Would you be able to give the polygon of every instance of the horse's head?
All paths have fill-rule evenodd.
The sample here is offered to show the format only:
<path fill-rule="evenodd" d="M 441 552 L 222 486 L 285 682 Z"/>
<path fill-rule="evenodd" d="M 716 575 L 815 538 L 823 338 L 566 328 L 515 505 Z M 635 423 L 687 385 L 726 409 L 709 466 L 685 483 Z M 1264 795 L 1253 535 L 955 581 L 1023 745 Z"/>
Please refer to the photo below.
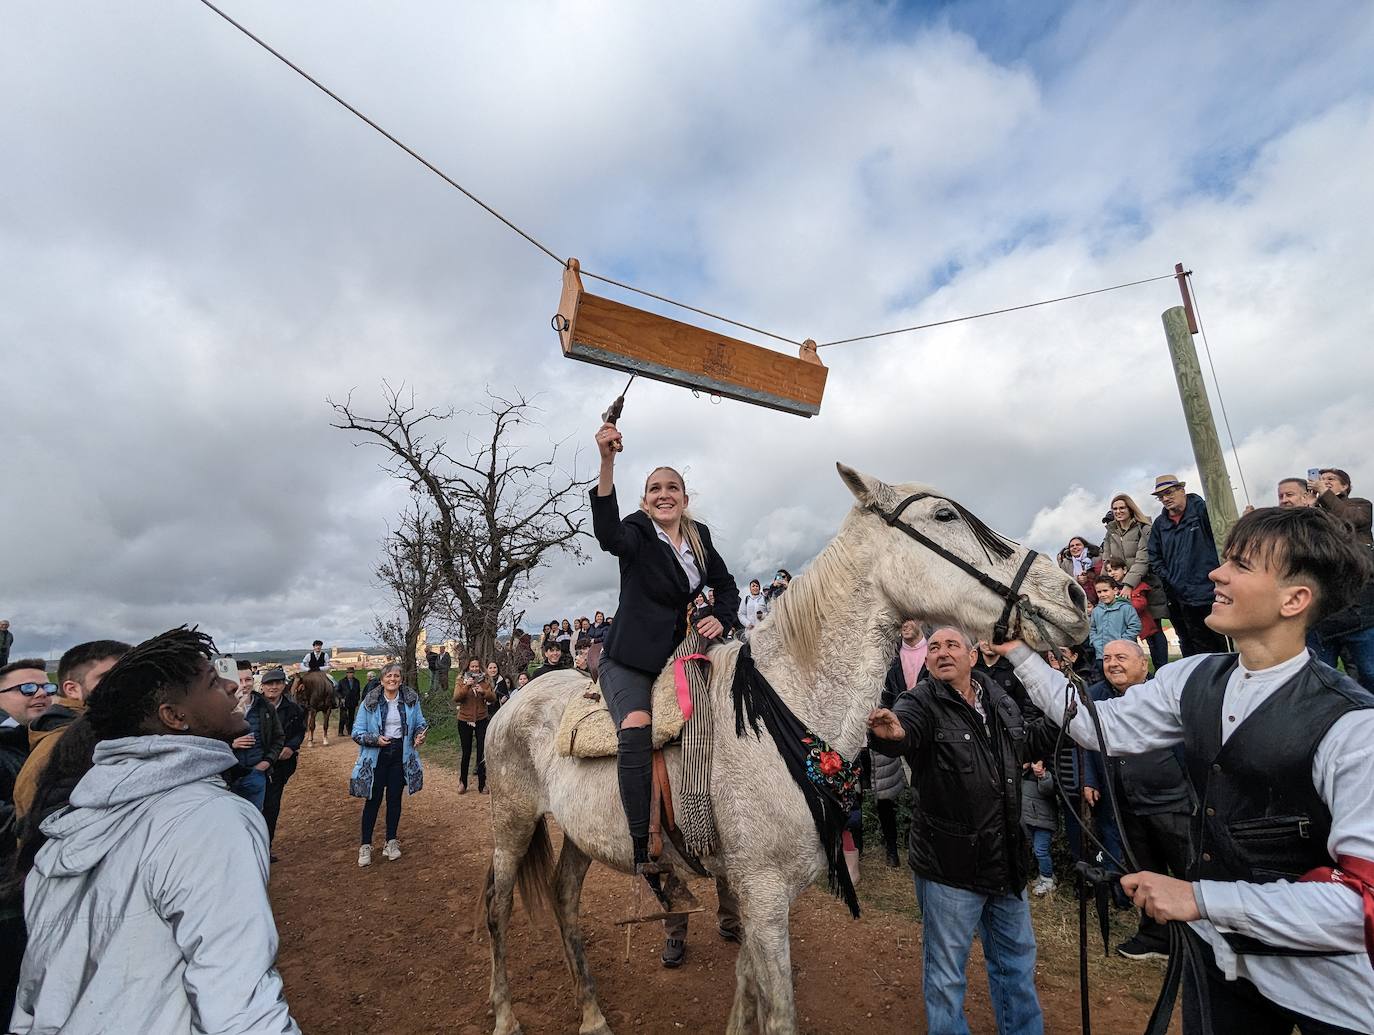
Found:
<path fill-rule="evenodd" d="M 994 629 L 1008 612 L 1008 598 L 1025 602 L 1010 609 L 1008 638 L 1019 637 L 1036 649 L 1049 649 L 1035 619 L 1058 644 L 1077 644 L 1087 635 L 1086 599 L 1080 586 L 1047 557 L 1038 554 L 1026 565 L 1030 551 L 993 531 L 969 511 L 930 486 L 911 483 L 891 485 L 837 463 L 840 476 L 857 500 L 857 507 L 847 523 L 865 534 L 870 577 L 895 616 L 933 622 L 951 622 L 982 638 L 992 639 Z"/>

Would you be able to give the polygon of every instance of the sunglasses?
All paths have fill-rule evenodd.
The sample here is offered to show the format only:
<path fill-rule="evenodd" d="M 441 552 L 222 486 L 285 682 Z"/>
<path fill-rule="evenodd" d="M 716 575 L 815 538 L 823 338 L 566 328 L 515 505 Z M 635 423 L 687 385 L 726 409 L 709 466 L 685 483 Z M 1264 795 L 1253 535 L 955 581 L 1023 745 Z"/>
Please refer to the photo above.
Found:
<path fill-rule="evenodd" d="M 55 695 L 58 689 L 58 685 L 51 682 L 44 683 L 28 682 L 5 688 L 5 692 L 17 690 L 24 696 L 29 697 L 36 695 L 40 691 L 49 695 Z"/>

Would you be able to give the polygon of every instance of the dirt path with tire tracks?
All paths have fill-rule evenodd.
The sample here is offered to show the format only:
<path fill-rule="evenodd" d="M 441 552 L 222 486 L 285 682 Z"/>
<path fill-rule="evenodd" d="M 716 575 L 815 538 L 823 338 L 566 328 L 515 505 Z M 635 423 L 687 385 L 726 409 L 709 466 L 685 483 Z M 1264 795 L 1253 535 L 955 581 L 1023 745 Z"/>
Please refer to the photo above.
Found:
<path fill-rule="evenodd" d="M 403 858 L 390 863 L 377 851 L 369 868 L 356 866 L 361 803 L 346 794 L 347 778 L 357 750 L 351 741 L 331 739 L 331 747 L 304 748 L 299 770 L 285 792 L 270 888 L 281 939 L 279 962 L 292 1012 L 308 1035 L 449 1033 L 483 1035 L 492 1029 L 487 1002 L 489 967 L 486 937 L 474 938 L 477 899 L 490 853 L 489 797 L 472 792 L 460 796 L 454 771 L 427 759 L 424 791 L 406 800 L 399 830 Z M 799 1025 L 805 1033 L 863 1032 L 867 1035 L 921 1032 L 919 924 L 907 913 L 914 897 L 907 872 L 884 869 L 878 852 L 866 858 L 861 893 L 868 900 L 862 921 L 852 922 L 841 905 L 813 887 L 793 909 L 792 942 Z M 629 878 L 593 864 L 582 898 L 582 924 L 603 1010 L 616 1033 L 722 1032 L 734 992 L 737 946 L 719 939 L 710 912 L 695 916 L 685 965 L 674 972 L 660 967 L 661 929 L 651 924 L 636 928 L 627 962 L 623 929 L 614 927 L 629 888 Z M 551 926 L 533 926 L 517 901 L 510 942 L 510 978 L 516 1011 L 527 1035 L 576 1032 L 579 1019 L 558 938 Z M 1042 950 L 1038 981 L 1049 1033 L 1078 1031 L 1077 962 L 1062 931 L 1077 928 L 1071 899 L 1035 905 Z M 1126 1035 L 1144 1029 L 1159 970 L 1096 962 L 1093 1023 L 1098 1030 Z M 975 947 L 968 999 L 974 1032 L 994 1032 L 981 957 Z M 701 881 L 694 889 L 713 905 L 711 884 Z"/>

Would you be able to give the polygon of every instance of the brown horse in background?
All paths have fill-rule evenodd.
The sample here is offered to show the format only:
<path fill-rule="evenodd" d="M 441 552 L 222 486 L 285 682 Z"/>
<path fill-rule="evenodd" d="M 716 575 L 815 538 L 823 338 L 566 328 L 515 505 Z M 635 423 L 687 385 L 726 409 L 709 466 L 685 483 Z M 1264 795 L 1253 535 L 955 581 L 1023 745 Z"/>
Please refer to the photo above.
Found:
<path fill-rule="evenodd" d="M 323 740 L 324 747 L 329 745 L 328 734 L 331 713 L 337 705 L 334 685 L 326 673 L 321 671 L 295 673 L 287 690 L 307 713 L 308 745 L 314 747 L 316 716 L 317 711 L 324 713 Z"/>

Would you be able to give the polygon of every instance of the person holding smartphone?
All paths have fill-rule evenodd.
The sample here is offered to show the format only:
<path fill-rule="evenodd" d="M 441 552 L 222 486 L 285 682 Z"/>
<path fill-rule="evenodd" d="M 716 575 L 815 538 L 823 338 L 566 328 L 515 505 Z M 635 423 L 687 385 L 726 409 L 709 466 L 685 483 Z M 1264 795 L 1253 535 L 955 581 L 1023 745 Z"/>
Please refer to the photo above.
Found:
<path fill-rule="evenodd" d="M 370 866 L 372 841 L 383 795 L 386 799 L 386 840 L 383 854 L 389 860 L 400 859 L 401 852 L 397 835 L 402 806 L 403 789 L 411 794 L 419 792 L 423 784 L 423 771 L 417 749 L 425 742 L 428 725 L 422 713 L 418 695 L 414 689 L 402 685 L 401 664 L 392 662 L 381 670 L 379 684 L 365 695 L 351 735 L 360 746 L 360 754 L 350 777 L 349 795 L 364 799 L 358 866 Z"/>
<path fill-rule="evenodd" d="M 713 604 L 693 615 L 696 630 L 706 639 L 716 639 L 738 625 L 739 590 L 706 526 L 695 521 L 688 512 L 689 499 L 681 473 L 667 466 L 650 470 L 637 509 L 621 518 L 614 482 L 615 457 L 623 448 L 623 436 L 613 423 L 603 423 L 594 436 L 600 456 L 599 481 L 590 494 L 594 534 L 602 550 L 618 558 L 620 574 L 618 619 L 608 631 L 599 663 L 599 687 L 618 731 L 618 781 L 636 868 L 666 913 L 676 913 L 695 901 L 669 865 L 650 860 L 648 852 L 652 781 L 652 684 L 687 633 L 687 608 L 705 585 L 714 589 Z"/>
<path fill-rule="evenodd" d="M 497 701 L 496 693 L 482 669 L 480 658 L 473 657 L 468 660 L 465 670 L 457 681 L 452 698 L 457 707 L 458 729 L 461 745 L 460 794 L 467 793 L 469 769 L 475 744 L 476 763 L 475 768 L 479 794 L 485 793 L 486 771 L 484 752 L 485 734 L 490 715 L 490 709 Z"/>

